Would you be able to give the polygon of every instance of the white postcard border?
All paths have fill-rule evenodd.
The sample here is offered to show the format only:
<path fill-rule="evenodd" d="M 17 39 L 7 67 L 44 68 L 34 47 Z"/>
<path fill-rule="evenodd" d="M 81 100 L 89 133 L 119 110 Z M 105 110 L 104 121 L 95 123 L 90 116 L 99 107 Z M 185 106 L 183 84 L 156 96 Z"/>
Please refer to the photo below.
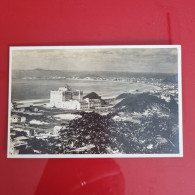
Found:
<path fill-rule="evenodd" d="M 101 46 L 10 46 L 9 49 L 9 93 L 8 98 L 9 96 L 8 107 L 8 124 L 7 153 L 7 158 L 154 158 L 183 157 L 183 133 L 182 110 L 182 78 L 181 55 L 181 45 L 103 45 Z M 46 50 L 55 49 L 97 49 L 99 48 L 113 49 L 122 48 L 142 49 L 157 48 L 177 48 L 178 52 L 178 95 L 179 105 L 178 103 L 179 111 L 179 153 L 177 154 L 22 154 L 12 155 L 9 153 L 10 149 L 10 129 L 11 107 L 11 95 L 12 73 L 12 51 L 15 50 L 43 50 L 48 49 Z"/>

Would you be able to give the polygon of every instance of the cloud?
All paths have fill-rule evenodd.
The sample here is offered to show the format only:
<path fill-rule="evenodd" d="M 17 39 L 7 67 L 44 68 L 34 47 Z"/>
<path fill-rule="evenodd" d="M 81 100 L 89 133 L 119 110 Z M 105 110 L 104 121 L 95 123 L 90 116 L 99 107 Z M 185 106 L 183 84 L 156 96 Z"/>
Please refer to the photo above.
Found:
<path fill-rule="evenodd" d="M 58 70 L 62 70 L 85 71 L 87 70 L 92 71 L 118 71 L 141 72 L 164 72 L 177 73 L 177 48 L 114 48 L 110 49 L 106 48 L 100 49 L 64 49 L 28 50 L 14 50 L 13 53 L 12 60 L 14 69 L 32 69 L 39 68 L 52 70 L 53 69 Z"/>

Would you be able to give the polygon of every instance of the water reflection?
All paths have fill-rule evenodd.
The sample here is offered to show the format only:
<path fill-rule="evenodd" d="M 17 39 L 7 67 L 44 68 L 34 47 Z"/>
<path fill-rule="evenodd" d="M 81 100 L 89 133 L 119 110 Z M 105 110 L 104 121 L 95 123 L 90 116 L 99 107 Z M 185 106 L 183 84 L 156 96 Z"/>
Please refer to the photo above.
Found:
<path fill-rule="evenodd" d="M 93 195 L 99 194 L 103 195 L 104 194 L 114 194 L 118 195 L 120 194 L 124 194 L 125 190 L 124 178 L 119 166 L 113 159 L 49 159 L 39 183 L 35 195 L 52 194 L 58 194 L 56 195 L 65 194 L 70 194 L 74 195 L 83 194 L 87 195 L 88 194 L 95 194 Z"/>

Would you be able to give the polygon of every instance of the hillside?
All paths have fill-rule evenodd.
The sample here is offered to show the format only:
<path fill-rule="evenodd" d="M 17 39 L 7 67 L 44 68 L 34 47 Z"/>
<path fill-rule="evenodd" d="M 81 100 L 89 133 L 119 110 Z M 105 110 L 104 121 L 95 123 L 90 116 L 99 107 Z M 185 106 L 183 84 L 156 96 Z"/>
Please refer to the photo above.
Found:
<path fill-rule="evenodd" d="M 120 94 L 120 95 L 115 98 L 117 99 L 124 99 L 124 98 L 132 96 L 130 93 L 124 93 Z"/>
<path fill-rule="evenodd" d="M 178 109 L 178 106 L 175 100 L 173 99 L 169 102 L 167 102 L 163 99 L 161 99 L 153 95 L 151 95 L 147 93 L 142 93 L 144 94 L 122 94 L 116 98 L 125 98 L 113 107 L 117 108 L 116 109 L 129 112 L 143 112 L 147 109 L 153 107 L 154 105 L 161 109 L 162 110 L 168 111 L 172 113 L 176 114 Z"/>

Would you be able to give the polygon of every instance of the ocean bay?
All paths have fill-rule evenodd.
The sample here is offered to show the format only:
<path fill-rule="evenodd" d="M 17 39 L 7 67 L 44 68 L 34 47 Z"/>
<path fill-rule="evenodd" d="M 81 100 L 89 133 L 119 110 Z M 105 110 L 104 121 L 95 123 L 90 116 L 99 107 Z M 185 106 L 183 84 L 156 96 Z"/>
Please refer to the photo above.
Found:
<path fill-rule="evenodd" d="M 110 98 L 115 97 L 123 93 L 126 93 L 137 90 L 141 92 L 146 92 L 152 90 L 160 90 L 160 87 L 152 85 L 148 83 L 134 83 L 126 81 L 113 81 L 109 80 L 103 81 L 94 80 L 74 79 L 54 79 L 50 80 L 46 79 L 13 79 L 12 86 L 12 99 L 14 100 L 18 100 L 41 99 L 49 99 L 51 90 L 56 90 L 60 87 L 67 85 L 74 89 L 83 90 L 84 94 L 85 95 L 91 92 L 95 92 L 103 98 Z"/>

